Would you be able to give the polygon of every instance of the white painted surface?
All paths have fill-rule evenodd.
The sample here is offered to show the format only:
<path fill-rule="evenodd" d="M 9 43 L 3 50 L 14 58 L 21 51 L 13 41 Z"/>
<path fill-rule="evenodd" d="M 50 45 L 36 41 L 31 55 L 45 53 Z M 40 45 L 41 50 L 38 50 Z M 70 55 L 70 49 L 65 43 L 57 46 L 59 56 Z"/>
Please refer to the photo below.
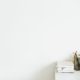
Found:
<path fill-rule="evenodd" d="M 78 0 L 0 0 L 0 80 L 27 80 L 31 78 L 33 80 L 34 75 L 41 69 L 51 64 L 57 60 L 61 60 L 69 56 L 72 52 L 73 51 L 80 48 L 80 6 L 80 1 Z M 50 80 L 48 72 L 45 72 L 48 74 L 47 79 Z"/>
<path fill-rule="evenodd" d="M 57 62 L 57 67 L 56 65 L 57 72 L 74 72 L 74 65 L 72 61 L 63 61 L 61 62 Z"/>
<path fill-rule="evenodd" d="M 73 73 L 56 73 L 55 76 L 55 80 L 80 80 L 80 71 L 76 71 Z"/>

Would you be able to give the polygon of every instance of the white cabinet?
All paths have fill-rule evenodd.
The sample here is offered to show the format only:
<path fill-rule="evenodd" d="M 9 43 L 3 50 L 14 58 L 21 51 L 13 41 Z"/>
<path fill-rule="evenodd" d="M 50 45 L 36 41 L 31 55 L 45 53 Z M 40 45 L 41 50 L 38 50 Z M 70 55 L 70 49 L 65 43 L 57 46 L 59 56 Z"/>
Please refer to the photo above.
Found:
<path fill-rule="evenodd" d="M 55 80 L 80 80 L 80 71 L 76 71 L 73 73 L 60 73 L 56 72 L 55 75 Z"/>

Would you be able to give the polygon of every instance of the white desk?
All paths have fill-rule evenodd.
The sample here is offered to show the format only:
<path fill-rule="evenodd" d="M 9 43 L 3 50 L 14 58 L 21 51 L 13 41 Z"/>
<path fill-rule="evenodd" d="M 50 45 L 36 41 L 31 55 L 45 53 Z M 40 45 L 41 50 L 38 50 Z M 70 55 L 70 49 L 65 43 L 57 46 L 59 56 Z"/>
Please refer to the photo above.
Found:
<path fill-rule="evenodd" d="M 56 72 L 55 75 L 55 80 L 80 80 L 80 71 L 76 71 L 73 73 L 60 73 Z"/>

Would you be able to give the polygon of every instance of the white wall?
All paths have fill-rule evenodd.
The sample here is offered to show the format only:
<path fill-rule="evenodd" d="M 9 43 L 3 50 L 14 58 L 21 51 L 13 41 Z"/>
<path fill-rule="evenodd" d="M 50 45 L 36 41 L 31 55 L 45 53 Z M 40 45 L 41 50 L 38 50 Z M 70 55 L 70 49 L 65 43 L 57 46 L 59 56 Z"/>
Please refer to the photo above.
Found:
<path fill-rule="evenodd" d="M 64 59 L 64 58 L 69 56 L 69 54 L 70 54 L 77 49 L 78 51 L 80 47 L 80 1 L 78 0 L 0 0 L 0 80 L 28 80 L 28 78 L 32 78 L 33 79 L 35 73 L 36 75 L 37 71 L 51 64 L 55 61 Z"/>

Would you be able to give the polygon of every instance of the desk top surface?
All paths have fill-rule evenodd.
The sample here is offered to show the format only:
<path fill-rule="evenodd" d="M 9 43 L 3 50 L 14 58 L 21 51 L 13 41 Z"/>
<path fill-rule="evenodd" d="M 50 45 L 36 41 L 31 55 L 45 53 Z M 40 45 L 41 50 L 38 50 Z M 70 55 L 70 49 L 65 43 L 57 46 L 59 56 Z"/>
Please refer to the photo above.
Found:
<path fill-rule="evenodd" d="M 80 71 L 75 71 L 72 73 L 60 73 L 56 72 L 55 75 L 56 80 L 80 80 Z"/>

